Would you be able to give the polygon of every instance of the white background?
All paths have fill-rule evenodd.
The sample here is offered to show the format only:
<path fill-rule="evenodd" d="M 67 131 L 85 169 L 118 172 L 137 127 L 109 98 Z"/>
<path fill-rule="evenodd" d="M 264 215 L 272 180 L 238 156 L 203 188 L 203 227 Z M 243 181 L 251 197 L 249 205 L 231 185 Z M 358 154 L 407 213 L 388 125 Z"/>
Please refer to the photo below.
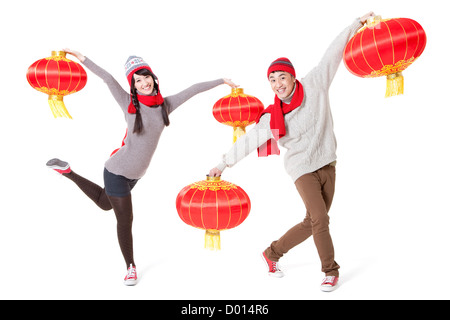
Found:
<path fill-rule="evenodd" d="M 7 2 L 2 5 L 1 33 L 0 86 L 2 93 L 0 251 L 0 299 L 448 299 L 449 233 L 449 194 L 448 138 L 450 133 L 448 91 L 448 23 L 440 0 L 424 6 L 423 1 L 269 1 L 200 1 L 29 1 Z M 45 95 L 31 88 L 26 80 L 26 69 L 35 61 L 65 47 L 80 51 L 112 74 L 127 89 L 123 66 L 129 55 L 141 55 L 159 76 L 162 95 L 174 94 L 197 82 L 229 77 L 244 88 L 244 92 L 257 97 L 267 106 L 274 99 L 266 78 L 266 70 L 271 61 L 282 56 L 290 57 L 300 78 L 316 65 L 333 39 L 356 18 L 372 10 L 384 18 L 407 17 L 417 20 L 427 32 L 428 43 L 422 56 L 404 72 L 405 95 L 384 99 L 385 78 L 363 79 L 351 75 L 342 63 L 329 90 L 339 148 L 335 199 L 330 212 L 332 233 L 341 274 L 340 289 L 330 294 L 320 292 L 319 286 L 323 276 L 312 238 L 292 250 L 280 262 L 286 276 L 281 279 L 269 278 L 259 256 L 261 251 L 304 217 L 305 211 L 302 201 L 283 166 L 283 155 L 258 159 L 255 152 L 223 174 L 223 179 L 243 187 L 253 201 L 250 216 L 237 228 L 222 232 L 222 251 L 214 252 L 203 249 L 203 231 L 185 225 L 178 217 L 175 206 L 176 195 L 184 186 L 202 179 L 232 144 L 232 129 L 217 122 L 212 115 L 213 103 L 231 91 L 226 84 L 194 97 L 171 115 L 171 125 L 164 132 L 149 169 L 133 191 L 135 257 L 141 282 L 135 287 L 124 287 L 125 265 L 117 243 L 114 213 L 101 211 L 71 182 L 45 167 L 47 160 L 56 157 L 69 161 L 73 170 L 103 186 L 103 165 L 111 151 L 120 146 L 125 130 L 122 113 L 103 82 L 89 71 L 87 85 L 83 90 L 64 99 L 73 120 L 52 117 Z"/>

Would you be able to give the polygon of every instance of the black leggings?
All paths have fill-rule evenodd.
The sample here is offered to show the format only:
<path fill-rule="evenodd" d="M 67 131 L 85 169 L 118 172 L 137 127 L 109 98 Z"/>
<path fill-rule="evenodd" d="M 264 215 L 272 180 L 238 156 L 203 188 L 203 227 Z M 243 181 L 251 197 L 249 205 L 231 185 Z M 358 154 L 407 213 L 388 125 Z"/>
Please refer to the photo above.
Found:
<path fill-rule="evenodd" d="M 72 171 L 69 173 L 62 174 L 66 177 L 74 182 L 97 206 L 106 211 L 113 209 L 115 213 L 117 221 L 117 233 L 119 244 L 128 269 L 130 264 L 135 265 L 133 255 L 133 249 L 132 226 L 133 216 L 131 194 L 123 196 L 110 196 L 106 194 L 105 189 L 79 175 Z M 135 183 L 133 185 L 134 188 Z"/>

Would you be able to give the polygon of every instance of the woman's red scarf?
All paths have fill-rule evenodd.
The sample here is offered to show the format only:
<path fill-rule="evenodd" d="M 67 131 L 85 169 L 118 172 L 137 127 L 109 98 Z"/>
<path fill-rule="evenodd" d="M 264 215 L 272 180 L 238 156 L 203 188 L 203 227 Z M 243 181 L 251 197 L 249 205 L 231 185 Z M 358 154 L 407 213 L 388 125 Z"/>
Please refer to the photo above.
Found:
<path fill-rule="evenodd" d="M 302 103 L 304 96 L 303 86 L 301 84 L 297 79 L 295 91 L 290 104 L 283 103 L 278 97 L 279 96 L 275 95 L 274 103 L 266 108 L 259 116 L 256 122 L 258 123 L 262 115 L 266 113 L 271 113 L 270 126 L 273 135 L 275 139 L 270 139 L 258 148 L 258 157 L 266 156 L 274 154 L 279 155 L 280 151 L 276 141 L 277 141 L 286 134 L 284 115 L 299 107 Z"/>
<path fill-rule="evenodd" d="M 148 107 L 153 107 L 158 106 L 163 104 L 164 100 L 159 91 L 156 95 L 152 96 L 142 95 L 137 94 L 138 101 L 140 102 Z M 129 107 L 128 108 L 128 113 L 134 114 L 136 113 L 136 109 L 134 105 L 131 100 Z"/>

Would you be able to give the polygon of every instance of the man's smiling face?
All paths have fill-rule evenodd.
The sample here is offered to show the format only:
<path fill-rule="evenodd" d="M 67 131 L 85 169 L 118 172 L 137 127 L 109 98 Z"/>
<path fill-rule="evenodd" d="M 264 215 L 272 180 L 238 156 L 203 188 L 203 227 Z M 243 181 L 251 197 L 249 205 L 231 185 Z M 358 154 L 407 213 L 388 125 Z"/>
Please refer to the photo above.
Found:
<path fill-rule="evenodd" d="M 281 100 L 287 98 L 292 92 L 295 86 L 295 79 L 290 73 L 283 71 L 275 71 L 270 74 L 269 79 L 270 84 L 273 91 L 278 97 Z"/>

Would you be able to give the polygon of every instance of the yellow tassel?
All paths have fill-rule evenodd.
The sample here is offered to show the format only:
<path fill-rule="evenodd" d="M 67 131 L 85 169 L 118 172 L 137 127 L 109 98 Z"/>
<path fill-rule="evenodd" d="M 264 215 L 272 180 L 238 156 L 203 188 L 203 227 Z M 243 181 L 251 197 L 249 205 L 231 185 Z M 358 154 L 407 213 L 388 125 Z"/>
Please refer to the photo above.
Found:
<path fill-rule="evenodd" d="M 206 249 L 215 250 L 219 250 L 221 249 L 220 244 L 220 232 L 221 231 L 209 229 L 211 230 L 206 230 L 205 235 L 205 247 Z"/>
<path fill-rule="evenodd" d="M 48 102 L 54 117 L 64 117 L 72 119 L 72 118 L 65 106 L 63 100 L 63 96 L 53 95 L 49 95 Z"/>
<path fill-rule="evenodd" d="M 394 73 L 387 76 L 387 84 L 386 93 L 385 97 L 391 97 L 397 95 L 403 94 L 404 90 L 404 79 L 401 71 L 396 73 Z"/>
<path fill-rule="evenodd" d="M 235 143 L 237 139 L 246 133 L 244 125 L 240 127 L 233 127 L 233 143 Z"/>

